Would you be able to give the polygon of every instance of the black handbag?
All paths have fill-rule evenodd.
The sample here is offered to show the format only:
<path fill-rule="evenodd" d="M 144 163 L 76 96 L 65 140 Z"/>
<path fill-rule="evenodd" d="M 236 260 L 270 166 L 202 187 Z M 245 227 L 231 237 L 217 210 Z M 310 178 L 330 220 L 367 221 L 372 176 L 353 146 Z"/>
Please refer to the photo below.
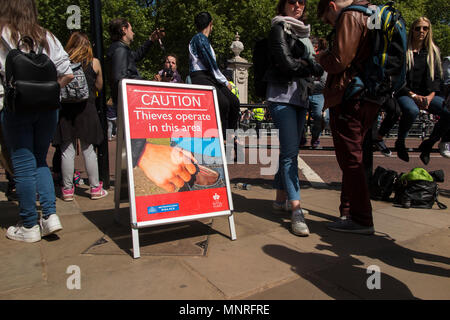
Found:
<path fill-rule="evenodd" d="M 370 194 L 371 199 L 376 200 L 381 200 L 388 201 L 391 195 L 394 190 L 396 182 L 398 178 L 398 175 L 396 171 L 391 170 L 378 166 L 375 171 L 371 179 L 369 188 Z"/>
<path fill-rule="evenodd" d="M 405 180 L 403 182 L 399 179 L 396 185 L 396 189 L 395 193 L 394 204 L 406 208 L 422 208 L 431 209 L 435 202 L 440 209 L 447 209 L 446 205 L 438 201 L 439 188 L 435 181 L 429 181 L 421 180 L 409 181 Z"/>

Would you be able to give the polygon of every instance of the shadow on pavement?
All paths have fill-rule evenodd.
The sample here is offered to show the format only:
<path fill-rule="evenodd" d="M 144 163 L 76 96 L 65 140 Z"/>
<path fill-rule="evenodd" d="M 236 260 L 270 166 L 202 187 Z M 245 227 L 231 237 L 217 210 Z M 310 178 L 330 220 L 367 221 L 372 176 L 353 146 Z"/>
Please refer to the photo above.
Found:
<path fill-rule="evenodd" d="M 225 237 L 229 237 L 211 228 L 211 219 L 206 219 L 201 221 L 191 221 L 173 224 L 149 227 L 139 229 L 139 242 L 142 255 L 205 255 L 207 250 L 208 242 L 208 237 L 213 234 L 219 234 Z M 133 244 L 132 242 L 130 220 L 128 208 L 121 208 L 118 222 L 114 219 L 114 215 L 111 210 L 102 210 L 83 212 L 83 215 L 101 231 L 105 235 L 115 243 L 119 250 L 111 248 L 101 251 L 100 254 L 126 254 L 133 256 L 132 250 Z M 92 245 L 104 244 L 106 241 L 104 237 Z M 85 253 L 96 252 L 88 248 Z"/>
<path fill-rule="evenodd" d="M 364 267 L 357 267 L 364 264 L 356 258 L 351 257 L 342 262 L 338 257 L 334 258 L 318 253 L 307 253 L 301 252 L 279 245 L 267 245 L 263 247 L 263 251 L 270 256 L 291 265 L 291 269 L 296 272 L 304 279 L 309 281 L 320 290 L 329 296 L 335 299 L 348 299 L 349 293 L 359 298 L 372 299 L 417 299 L 405 284 L 385 273 L 380 272 L 380 290 L 369 290 L 367 285 L 370 275 Z M 334 259 L 337 261 L 330 261 L 330 266 L 333 262 L 333 269 L 315 273 L 304 273 L 301 271 L 302 267 L 302 261 L 308 260 L 309 262 L 315 260 L 319 263 L 324 261 L 324 259 Z M 337 285 L 340 290 L 335 290 Z"/>
<path fill-rule="evenodd" d="M 450 277 L 450 268 L 440 267 L 432 264 L 438 263 L 450 266 L 450 258 L 409 249 L 397 244 L 395 239 L 386 234 L 376 233 L 372 236 L 367 236 L 334 232 L 327 229 L 325 221 L 313 221 L 306 216 L 307 223 L 311 233 L 320 236 L 319 242 L 315 246 L 315 250 L 332 252 L 336 256 L 312 252 L 308 253 L 296 251 L 282 246 L 268 245 L 263 248 L 264 252 L 273 257 L 290 264 L 297 273 L 321 289 L 326 290 L 330 287 L 323 284 L 323 279 L 329 282 L 338 283 L 339 287 L 352 288 L 360 296 L 372 299 L 411 299 L 415 298 L 406 285 L 386 273 L 381 273 L 382 285 L 382 290 L 368 290 L 366 284 L 369 275 L 366 268 L 356 267 L 365 264 L 354 256 L 360 256 L 378 260 L 387 265 L 407 271 L 438 276 L 446 278 Z M 329 260 L 331 264 L 313 275 L 307 274 L 297 271 L 305 259 Z M 338 218 L 311 210 L 309 214 L 332 221 Z M 336 291 L 323 292 L 331 295 Z"/>

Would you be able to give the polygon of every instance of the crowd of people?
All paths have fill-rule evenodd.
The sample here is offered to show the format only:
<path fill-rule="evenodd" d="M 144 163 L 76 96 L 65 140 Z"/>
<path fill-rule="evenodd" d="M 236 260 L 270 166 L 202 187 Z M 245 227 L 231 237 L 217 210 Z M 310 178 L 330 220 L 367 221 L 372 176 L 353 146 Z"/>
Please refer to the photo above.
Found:
<path fill-rule="evenodd" d="M 356 75 L 351 66 L 364 64 L 370 54 L 371 45 L 367 17 L 362 12 L 345 10 L 354 0 L 320 0 L 317 7 L 317 15 L 323 22 L 332 26 L 335 31 L 329 43 L 323 39 L 312 36 L 310 26 L 305 23 L 307 0 L 279 0 L 268 36 L 270 63 L 264 77 L 267 87 L 265 100 L 268 106 L 268 115 L 260 108 L 253 109 L 253 115 L 259 124 L 265 117 L 270 117 L 279 132 L 280 147 L 279 164 L 274 180 L 275 198 L 272 207 L 274 213 L 291 212 L 291 232 L 299 236 L 308 236 L 309 230 L 301 203 L 298 158 L 299 148 L 306 143 L 304 127 L 308 112 L 312 122 L 310 143 L 313 148 L 319 148 L 321 131 L 330 124 L 337 161 L 342 172 L 342 186 L 339 210 L 341 219 L 328 225 L 329 230 L 362 234 L 374 234 L 374 229 L 368 184 L 363 163 L 363 143 L 366 132 L 371 129 L 381 109 L 385 114 L 383 122 L 373 138 L 373 144 L 386 156 L 393 155 L 383 140 L 399 120 L 398 136 L 395 145 L 398 157 L 404 161 L 409 161 L 405 140 L 412 125 L 421 110 L 439 117 L 431 135 L 419 145 L 420 157 L 424 164 L 429 164 L 432 147 L 438 142 L 441 155 L 450 158 L 450 112 L 444 98 L 448 94 L 449 76 L 449 57 L 441 61 L 439 49 L 433 42 L 431 22 L 424 16 L 414 21 L 409 30 L 406 58 L 407 65 L 406 86 L 382 105 L 363 99 L 344 99 L 347 86 Z M 8 191 L 15 188 L 19 205 L 20 223 L 7 229 L 6 235 L 9 239 L 28 242 L 38 242 L 42 237 L 59 231 L 63 228 L 56 212 L 55 184 L 47 163 L 47 154 L 51 142 L 56 150 L 53 165 L 61 184 L 61 196 L 64 201 L 74 201 L 74 161 L 79 147 L 82 151 L 89 182 L 91 200 L 101 199 L 108 194 L 99 178 L 95 146 L 115 136 L 117 114 L 119 82 L 123 79 L 143 79 L 137 65 L 166 34 L 157 28 L 139 48 L 133 51 L 130 46 L 134 39 L 133 27 L 126 18 L 114 18 L 109 25 L 111 44 L 106 53 L 107 77 L 111 91 L 111 99 L 108 105 L 108 129 L 105 137 L 95 104 L 98 92 L 103 89 L 103 72 L 99 60 L 94 58 L 91 44 L 87 35 L 78 31 L 72 33 L 65 48 L 51 32 L 38 24 L 36 0 L 7 1 L 0 9 L 0 32 L 2 39 L 0 46 L 0 74 L 4 77 L 8 45 L 26 52 L 42 50 L 56 66 L 58 84 L 63 88 L 73 81 L 76 66 L 81 66 L 87 82 L 88 96 L 82 101 L 61 103 L 61 109 L 27 114 L 18 114 L 6 107 L 0 106 L 0 129 L 1 160 L 10 181 Z M 227 137 L 226 129 L 237 129 L 240 116 L 240 104 L 237 91 L 228 74 L 220 70 L 214 50 L 209 40 L 213 27 L 213 18 L 209 12 L 201 12 L 195 16 L 194 23 L 197 32 L 189 43 L 189 74 L 184 81 L 177 68 L 177 56 L 171 53 L 165 56 L 162 69 L 157 72 L 152 80 L 176 83 L 188 83 L 216 87 L 223 137 L 237 141 L 237 136 Z M 152 149 L 143 141 L 133 141 L 133 159 L 142 159 L 135 163 L 152 160 Z M 169 191 L 189 180 L 194 172 L 195 159 L 186 175 L 164 186 Z M 34 40 L 34 46 L 19 40 L 26 34 Z M 42 218 L 38 214 L 36 208 L 36 194 L 42 207 Z M 356 2 L 361 5 L 370 5 L 365 0 Z"/>

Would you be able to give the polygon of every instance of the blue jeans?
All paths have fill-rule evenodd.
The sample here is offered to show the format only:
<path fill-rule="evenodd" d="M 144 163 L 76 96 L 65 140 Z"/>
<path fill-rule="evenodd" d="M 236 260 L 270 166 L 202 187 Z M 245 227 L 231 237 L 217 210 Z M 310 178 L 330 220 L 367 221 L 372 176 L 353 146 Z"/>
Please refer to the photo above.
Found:
<path fill-rule="evenodd" d="M 1 112 L 1 118 L 3 132 L 8 147 L 10 151 L 14 172 L 14 178 L 16 185 L 16 190 L 19 202 L 20 215 L 23 221 L 23 225 L 28 228 L 32 227 L 38 223 L 38 215 L 36 209 L 36 191 L 39 195 L 39 201 L 41 205 L 44 218 L 56 212 L 56 201 L 53 180 L 47 164 L 46 159 L 50 143 L 53 138 L 57 123 L 58 113 L 56 110 L 31 114 L 17 114 L 6 111 Z"/>
<path fill-rule="evenodd" d="M 397 99 L 401 108 L 402 114 L 400 120 L 398 134 L 398 140 L 404 140 L 408 135 L 408 133 L 412 126 L 415 120 L 419 113 L 419 109 L 412 98 L 408 96 L 402 96 Z M 436 95 L 431 102 L 429 107 L 427 111 L 431 114 L 438 115 L 440 118 L 436 124 L 432 134 L 432 138 L 437 140 L 445 135 L 449 128 L 450 122 L 450 111 L 443 106 L 444 99 Z"/>
<path fill-rule="evenodd" d="M 269 107 L 270 112 L 276 128 L 279 130 L 280 151 L 279 160 L 279 166 L 274 181 L 274 188 L 285 191 L 287 195 L 288 200 L 300 200 L 300 184 L 298 174 L 298 159 L 299 147 L 302 133 L 306 118 L 307 109 L 302 107 L 297 107 L 289 105 L 275 103 L 271 103 Z"/>
<path fill-rule="evenodd" d="M 322 116 L 322 112 L 324 104 L 324 98 L 323 94 L 313 95 L 309 96 L 309 104 L 311 112 L 310 115 L 313 119 L 311 131 L 312 137 L 312 141 L 317 140 L 320 136 L 324 128 L 328 125 L 329 121 L 329 110 L 327 109 L 323 118 Z M 324 126 L 322 126 L 322 118 L 324 122 Z"/>

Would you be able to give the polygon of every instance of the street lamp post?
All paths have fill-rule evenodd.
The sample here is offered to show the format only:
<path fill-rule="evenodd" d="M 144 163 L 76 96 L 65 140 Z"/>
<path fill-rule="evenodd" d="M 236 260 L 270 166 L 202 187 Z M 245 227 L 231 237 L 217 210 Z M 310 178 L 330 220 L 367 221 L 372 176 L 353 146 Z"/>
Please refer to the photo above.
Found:
<path fill-rule="evenodd" d="M 102 125 L 104 136 L 102 143 L 98 146 L 98 157 L 99 177 L 102 182 L 105 189 L 110 189 L 109 161 L 108 146 L 107 129 L 106 110 L 105 81 L 103 81 L 103 90 L 100 91 L 96 101 L 97 111 Z M 103 47 L 103 40 L 102 33 L 103 35 L 101 9 L 101 0 L 90 0 L 90 9 L 91 31 L 93 42 L 94 56 L 99 60 L 103 70 L 105 70 L 104 66 Z M 104 72 L 103 77 L 104 79 Z"/>

